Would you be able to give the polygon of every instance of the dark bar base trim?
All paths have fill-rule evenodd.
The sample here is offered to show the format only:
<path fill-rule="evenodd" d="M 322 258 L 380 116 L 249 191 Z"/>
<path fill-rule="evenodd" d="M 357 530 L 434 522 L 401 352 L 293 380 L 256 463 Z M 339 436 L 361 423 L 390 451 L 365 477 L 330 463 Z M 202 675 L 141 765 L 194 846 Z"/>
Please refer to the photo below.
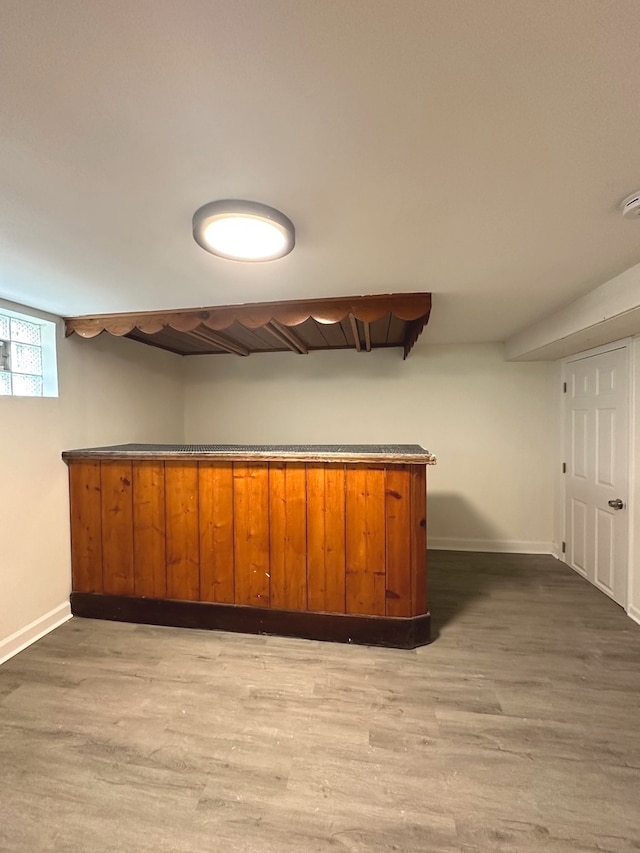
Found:
<path fill-rule="evenodd" d="M 258 634 L 266 634 L 326 641 L 409 649 L 428 644 L 430 640 L 430 614 L 407 618 L 304 612 L 250 607 L 226 604 L 143 598 L 74 592 L 70 596 L 72 614 L 81 617 L 147 624 Z"/>

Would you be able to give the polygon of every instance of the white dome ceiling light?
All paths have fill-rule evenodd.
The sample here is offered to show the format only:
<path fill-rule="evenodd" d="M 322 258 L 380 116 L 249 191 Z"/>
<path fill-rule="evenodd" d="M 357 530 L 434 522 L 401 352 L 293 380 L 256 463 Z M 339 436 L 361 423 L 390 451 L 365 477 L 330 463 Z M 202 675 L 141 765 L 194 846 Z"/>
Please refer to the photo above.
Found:
<path fill-rule="evenodd" d="M 205 250 L 220 257 L 237 261 L 260 262 L 278 259 L 288 254 L 295 246 L 295 228 L 290 219 L 278 210 L 263 204 L 244 200 L 226 199 L 209 203 L 198 209 L 193 217 L 193 236 L 197 243 Z"/>
<path fill-rule="evenodd" d="M 620 207 L 622 214 L 625 218 L 636 218 L 640 217 L 640 189 L 625 198 Z"/>

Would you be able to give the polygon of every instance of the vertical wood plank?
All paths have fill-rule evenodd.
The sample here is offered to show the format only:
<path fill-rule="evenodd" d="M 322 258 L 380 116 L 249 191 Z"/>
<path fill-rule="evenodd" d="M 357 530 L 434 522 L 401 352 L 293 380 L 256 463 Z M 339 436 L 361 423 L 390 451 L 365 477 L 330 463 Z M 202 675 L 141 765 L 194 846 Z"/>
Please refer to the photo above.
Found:
<path fill-rule="evenodd" d="M 386 515 L 386 616 L 407 617 L 411 615 L 412 603 L 412 583 L 411 514 L 412 483 L 410 466 L 393 464 L 386 469 L 385 503 Z"/>
<path fill-rule="evenodd" d="M 134 579 L 135 595 L 162 599 L 167 597 L 165 522 L 165 495 L 164 462 L 140 460 L 134 462 L 132 467 L 133 497 L 133 536 L 134 558 Z"/>
<path fill-rule="evenodd" d="M 132 508 L 132 463 L 124 460 L 101 461 L 103 582 L 103 590 L 106 594 L 121 595 L 134 595 L 133 513 Z"/>
<path fill-rule="evenodd" d="M 307 609 L 307 568 L 306 551 L 307 541 L 306 518 L 306 468 L 304 463 L 286 463 L 272 462 L 269 466 L 270 567 L 270 607 L 303 611 Z"/>
<path fill-rule="evenodd" d="M 412 554 L 411 559 L 413 579 L 412 584 L 412 615 L 420 615 L 428 612 L 427 593 L 427 563 L 426 540 L 426 465 L 411 465 L 412 492 L 411 543 Z"/>
<path fill-rule="evenodd" d="M 199 530 L 198 507 L 198 462 L 172 461 L 165 462 L 166 549 L 167 563 L 167 594 L 170 599 L 195 601 L 199 599 Z"/>
<path fill-rule="evenodd" d="M 307 466 L 307 567 L 308 587 L 307 610 L 340 613 L 345 613 L 345 469 L 343 464 L 309 464 Z"/>
<path fill-rule="evenodd" d="M 267 463 L 248 463 L 236 462 L 233 467 L 234 563 L 235 604 L 270 607 L 269 526 L 269 473 Z"/>
<path fill-rule="evenodd" d="M 200 600 L 212 602 L 234 603 L 234 526 L 233 503 L 233 462 L 206 462 L 200 461 L 199 466 L 200 591 Z"/>
<path fill-rule="evenodd" d="M 69 465 L 71 540 L 72 586 L 73 591 L 99 593 L 103 592 L 102 579 L 101 489 L 100 484 L 100 463 L 92 461 L 71 461 Z"/>
<path fill-rule="evenodd" d="M 346 612 L 356 614 L 385 615 L 385 517 L 384 470 L 381 466 L 346 466 Z"/>

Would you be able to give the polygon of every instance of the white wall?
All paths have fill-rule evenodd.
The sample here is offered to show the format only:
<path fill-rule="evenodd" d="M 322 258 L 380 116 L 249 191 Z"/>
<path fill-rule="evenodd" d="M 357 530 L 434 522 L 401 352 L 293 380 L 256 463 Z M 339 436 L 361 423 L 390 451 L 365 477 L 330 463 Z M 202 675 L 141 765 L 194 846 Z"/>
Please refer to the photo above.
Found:
<path fill-rule="evenodd" d="M 59 456 L 64 449 L 134 441 L 183 442 L 182 358 L 134 342 L 105 336 L 88 342 L 75 336 L 65 340 L 59 323 L 59 398 L 22 398 L 0 397 L 2 500 L 0 516 L 0 661 L 68 616 L 70 572 L 67 467 Z M 34 315 L 32 310 L 6 304 L 10 308 Z"/>
<path fill-rule="evenodd" d="M 437 455 L 438 465 L 428 470 L 428 531 L 430 547 L 549 552 L 553 548 L 554 470 L 557 443 L 558 365 L 546 363 L 506 363 L 499 344 L 428 346 L 421 342 L 404 363 L 399 350 L 379 350 L 363 355 L 351 351 L 317 352 L 304 357 L 287 354 L 253 355 L 249 357 L 207 356 L 185 358 L 185 438 L 186 442 L 257 443 L 419 443 Z"/>

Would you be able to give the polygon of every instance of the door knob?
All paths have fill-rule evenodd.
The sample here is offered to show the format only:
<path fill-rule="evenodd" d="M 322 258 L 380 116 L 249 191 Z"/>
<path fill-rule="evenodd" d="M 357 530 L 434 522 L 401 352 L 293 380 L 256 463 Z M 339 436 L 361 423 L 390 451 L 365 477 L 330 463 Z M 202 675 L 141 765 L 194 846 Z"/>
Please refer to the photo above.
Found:
<path fill-rule="evenodd" d="M 622 500 L 618 498 L 619 499 L 610 500 L 608 501 L 608 505 L 612 508 L 613 508 L 617 510 L 623 509 L 624 505 L 623 501 Z"/>

